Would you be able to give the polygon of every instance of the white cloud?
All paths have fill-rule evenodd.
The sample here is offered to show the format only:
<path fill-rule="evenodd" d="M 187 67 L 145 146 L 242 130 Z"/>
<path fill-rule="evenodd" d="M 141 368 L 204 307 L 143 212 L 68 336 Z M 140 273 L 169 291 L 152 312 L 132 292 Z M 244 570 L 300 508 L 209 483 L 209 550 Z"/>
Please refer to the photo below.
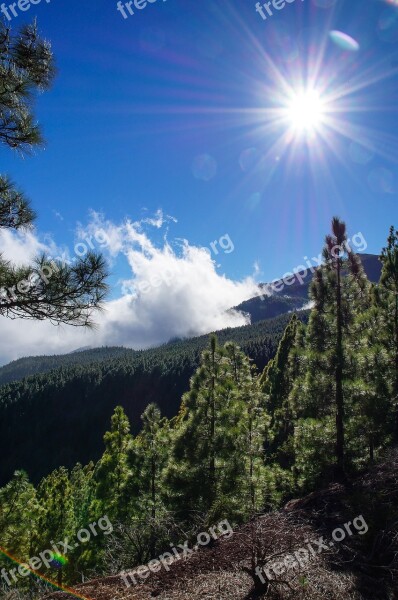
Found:
<path fill-rule="evenodd" d="M 83 346 L 120 345 L 135 348 L 144 348 L 162 343 L 175 336 L 182 337 L 207 333 L 212 330 L 248 324 L 248 317 L 229 308 L 259 293 L 257 285 L 252 277 L 237 282 L 219 273 L 208 249 L 192 246 L 185 240 L 173 244 L 168 242 L 165 234 L 160 244 L 155 244 L 150 238 L 147 230 L 166 228 L 174 220 L 158 211 L 154 218 L 136 222 L 128 221 L 118 225 L 93 212 L 88 226 L 78 225 L 75 239 L 81 241 L 91 237 L 91 243 L 108 257 L 114 266 L 117 257 L 124 256 L 131 271 L 131 277 L 122 281 L 122 297 L 106 302 L 104 312 L 96 315 L 97 329 L 90 331 L 66 326 L 56 327 L 44 322 L 34 322 L 1 318 L 0 363 L 12 360 L 21 356 L 67 352 Z M 18 236 L 0 237 L 1 250 L 5 241 L 8 250 L 16 250 L 25 260 L 39 251 L 49 252 L 53 256 L 57 255 L 55 243 L 48 239 L 42 243 L 32 232 L 24 239 L 28 242 L 23 253 Z M 104 239 L 106 234 L 107 244 L 99 246 L 96 238 Z"/>
<path fill-rule="evenodd" d="M 310 300 L 304 304 L 301 308 L 297 309 L 298 310 L 302 310 L 302 311 L 306 310 L 310 310 L 315 306 L 315 302 L 311 300 Z"/>
<path fill-rule="evenodd" d="M 60 252 L 55 243 L 49 236 L 44 236 L 41 241 L 34 230 L 14 232 L 6 229 L 0 229 L 0 253 L 4 259 L 8 260 L 19 266 L 29 263 L 36 256 L 40 254 L 56 254 Z"/>

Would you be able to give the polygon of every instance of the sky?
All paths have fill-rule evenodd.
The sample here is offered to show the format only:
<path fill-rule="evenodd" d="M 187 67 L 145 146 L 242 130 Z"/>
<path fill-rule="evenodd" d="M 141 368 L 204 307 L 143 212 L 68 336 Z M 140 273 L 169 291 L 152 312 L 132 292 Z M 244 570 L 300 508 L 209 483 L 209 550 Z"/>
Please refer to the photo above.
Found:
<path fill-rule="evenodd" d="M 256 283 L 278 278 L 302 263 L 305 256 L 318 256 L 334 214 L 346 220 L 349 234 L 362 233 L 370 253 L 380 253 L 391 224 L 397 225 L 398 169 L 397 83 L 398 79 L 398 0 L 340 0 L 274 0 L 267 8 L 254 0 L 170 0 L 136 1 L 140 9 L 108 0 L 43 0 L 14 16 L 6 6 L 13 31 L 36 17 L 41 34 L 51 42 L 57 65 L 57 75 L 52 89 L 37 97 L 35 113 L 46 138 L 46 145 L 27 158 L 0 147 L 0 173 L 7 173 L 29 197 L 38 214 L 35 231 L 25 234 L 0 233 L 0 252 L 22 264 L 40 252 L 73 260 L 90 248 L 104 253 L 111 272 L 109 297 L 95 332 L 1 318 L 0 364 L 26 355 L 61 353 L 87 346 L 118 345 L 141 348 L 161 343 L 173 337 L 201 334 L 214 329 L 247 323 L 247 316 L 227 310 L 257 293 Z"/>

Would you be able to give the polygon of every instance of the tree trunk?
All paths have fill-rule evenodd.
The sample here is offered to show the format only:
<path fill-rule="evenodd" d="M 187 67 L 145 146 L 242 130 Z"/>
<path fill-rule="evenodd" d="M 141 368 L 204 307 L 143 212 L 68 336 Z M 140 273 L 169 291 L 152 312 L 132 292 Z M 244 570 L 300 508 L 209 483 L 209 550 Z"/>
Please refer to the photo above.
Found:
<path fill-rule="evenodd" d="M 395 293 L 395 316 L 394 320 L 395 340 L 395 369 L 393 397 L 395 404 L 395 441 L 398 442 L 398 290 Z"/>
<path fill-rule="evenodd" d="M 337 258 L 337 288 L 336 292 L 337 312 L 337 328 L 336 351 L 335 389 L 336 413 L 336 478 L 340 481 L 344 480 L 345 476 L 345 460 L 344 451 L 345 447 L 344 438 L 344 408 L 343 385 L 343 339 L 342 326 L 343 324 L 341 300 L 341 263 L 340 258 Z"/>
<path fill-rule="evenodd" d="M 265 573 L 261 574 L 261 579 L 255 570 L 256 565 L 250 567 L 252 568 L 243 566 L 242 570 L 248 574 L 252 578 L 253 586 L 251 592 L 247 597 L 251 599 L 258 598 L 262 598 L 266 596 L 269 590 L 270 582 L 267 577 Z"/>
<path fill-rule="evenodd" d="M 151 447 L 151 521 L 150 548 L 150 553 L 151 557 L 155 557 L 156 543 L 155 534 L 154 527 L 155 529 L 156 509 L 156 473 L 155 450 L 155 442 L 154 438 L 155 434 L 152 432 Z"/>
<path fill-rule="evenodd" d="M 153 520 L 155 520 L 156 516 L 156 468 L 155 459 L 153 455 L 152 454 L 151 461 L 151 496 L 152 504 L 151 515 Z"/>
<path fill-rule="evenodd" d="M 252 408 L 253 407 L 249 406 L 249 441 L 250 463 L 250 494 L 253 516 L 255 511 L 255 494 L 253 476 L 253 460 L 254 462 L 253 453 L 253 425 L 252 412 Z"/>

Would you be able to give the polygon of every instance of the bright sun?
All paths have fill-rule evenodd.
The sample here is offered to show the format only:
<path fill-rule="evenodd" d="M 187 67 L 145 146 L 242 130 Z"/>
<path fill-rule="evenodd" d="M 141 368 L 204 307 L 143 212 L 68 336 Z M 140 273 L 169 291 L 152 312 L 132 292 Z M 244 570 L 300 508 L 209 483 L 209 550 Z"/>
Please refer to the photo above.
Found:
<path fill-rule="evenodd" d="M 325 110 L 325 106 L 318 92 L 310 89 L 301 91 L 294 94 L 291 98 L 286 108 L 286 117 L 296 132 L 314 132 L 322 125 L 324 118 Z"/>

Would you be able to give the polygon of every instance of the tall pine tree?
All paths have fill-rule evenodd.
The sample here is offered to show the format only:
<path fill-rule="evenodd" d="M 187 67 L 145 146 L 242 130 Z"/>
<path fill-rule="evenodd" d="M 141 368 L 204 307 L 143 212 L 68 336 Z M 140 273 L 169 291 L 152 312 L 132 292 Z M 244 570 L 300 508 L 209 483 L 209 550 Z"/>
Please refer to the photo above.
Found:
<path fill-rule="evenodd" d="M 130 432 L 130 424 L 127 416 L 121 406 L 117 406 L 111 419 L 111 430 L 104 434 L 105 451 L 95 469 L 94 477 L 97 484 L 96 494 L 97 498 L 94 510 L 98 518 L 107 514 L 111 520 L 117 521 L 125 515 L 127 509 L 126 505 L 125 488 L 128 478 L 128 463 L 127 458 L 132 439 Z"/>
<path fill-rule="evenodd" d="M 385 344 L 390 361 L 390 369 L 392 388 L 392 400 L 395 414 L 394 423 L 394 439 L 398 443 L 398 232 L 391 226 L 387 242 L 387 246 L 383 248 L 381 256 L 382 265 L 382 271 L 380 281 L 380 307 L 384 314 L 383 325 L 383 329 Z"/>
<path fill-rule="evenodd" d="M 304 479 L 313 482 L 322 474 L 328 479 L 328 470 L 332 467 L 335 479 L 344 481 L 346 470 L 346 455 L 347 451 L 345 435 L 346 421 L 352 414 L 352 383 L 356 376 L 353 354 L 355 346 L 354 324 L 359 315 L 369 305 L 369 284 L 358 257 L 352 250 L 348 242 L 345 223 L 336 217 L 332 219 L 331 234 L 326 236 L 323 254 L 324 263 L 316 270 L 311 287 L 311 297 L 314 304 L 307 329 L 301 372 L 293 387 L 292 398 L 300 419 L 296 427 L 295 446 L 298 453 L 297 467 L 303 474 Z M 335 456 L 333 465 L 329 459 L 331 454 Z M 332 442 L 335 448 L 331 452 Z"/>
<path fill-rule="evenodd" d="M 199 511 L 214 520 L 220 513 L 238 517 L 253 507 L 259 507 L 263 501 L 257 487 L 262 485 L 260 473 L 263 466 L 263 439 L 266 419 L 261 420 L 260 410 L 265 411 L 258 379 L 254 378 L 249 361 L 235 344 L 227 344 L 221 349 L 213 336 L 210 341 L 210 349 L 202 354 L 201 364 L 191 381 L 191 389 L 183 398 L 182 409 L 174 435 L 172 460 L 168 470 L 167 482 L 175 498 L 176 505 L 187 513 L 191 511 Z"/>

